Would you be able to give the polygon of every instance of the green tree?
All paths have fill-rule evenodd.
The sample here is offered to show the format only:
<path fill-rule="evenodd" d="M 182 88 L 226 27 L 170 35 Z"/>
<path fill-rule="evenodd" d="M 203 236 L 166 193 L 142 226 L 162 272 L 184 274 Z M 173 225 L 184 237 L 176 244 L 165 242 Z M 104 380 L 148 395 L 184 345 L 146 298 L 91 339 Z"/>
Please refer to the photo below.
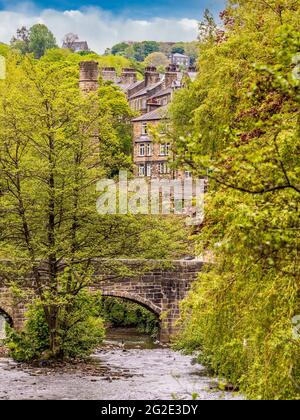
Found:
<path fill-rule="evenodd" d="M 185 52 L 185 44 L 183 42 L 179 43 L 175 44 L 175 45 L 172 49 L 172 54 L 178 53 L 180 54 L 184 54 Z"/>
<path fill-rule="evenodd" d="M 191 63 L 191 64 L 195 64 L 198 58 L 199 54 L 199 45 L 197 41 L 192 41 L 194 42 L 187 43 L 185 44 L 184 51 L 186 55 L 190 57 Z"/>
<path fill-rule="evenodd" d="M 123 42 L 118 44 L 117 44 L 111 48 L 111 54 L 114 55 L 123 55 L 125 51 L 129 46 L 127 43 Z"/>
<path fill-rule="evenodd" d="M 147 56 L 144 62 L 144 66 L 146 67 L 151 66 L 159 67 L 160 66 L 166 67 L 169 63 L 169 59 L 164 54 L 159 52 L 155 52 Z"/>
<path fill-rule="evenodd" d="M 57 47 L 56 39 L 52 33 L 45 25 L 41 24 L 36 24 L 30 28 L 29 43 L 29 51 L 33 53 L 37 59 L 41 57 L 45 54 L 45 51 Z"/>
<path fill-rule="evenodd" d="M 146 57 L 153 53 L 158 52 L 160 51 L 159 43 L 155 41 L 144 41 L 143 43 L 144 53 L 145 57 Z"/>
<path fill-rule="evenodd" d="M 24 26 L 20 27 L 22 28 L 17 29 L 17 31 L 16 36 L 13 37 L 11 41 L 11 47 L 21 52 L 21 54 L 25 54 L 30 52 L 29 45 L 30 40 L 29 42 L 30 31 Z"/>
<path fill-rule="evenodd" d="M 133 45 L 134 55 L 134 59 L 139 62 L 140 62 L 144 61 L 145 57 L 144 48 L 142 43 L 136 43 Z"/>
<path fill-rule="evenodd" d="M 78 87 L 79 74 L 77 61 L 67 59 L 76 55 L 67 55 L 65 59 L 50 61 L 51 54 L 37 61 L 28 55 L 22 59 L 13 56 L 8 59 L 7 79 L 0 82 L 0 245 L 1 273 L 16 290 L 24 288 L 24 274 L 32 273 L 32 284 L 37 300 L 37 307 L 42 308 L 46 329 L 49 354 L 54 358 L 71 353 L 63 344 L 67 341 L 62 339 L 77 313 L 81 313 L 80 304 L 86 307 L 84 293 L 90 284 L 93 275 L 92 258 L 100 258 L 105 272 L 121 276 L 135 274 L 114 259 L 120 258 L 165 258 L 178 256 L 185 247 L 185 234 L 179 219 L 163 220 L 156 217 L 125 215 L 99 215 L 96 210 L 97 193 L 95 184 L 100 178 L 115 175 L 117 168 L 128 168 L 130 161 L 126 154 L 128 121 L 131 114 L 123 93 L 112 86 L 100 86 L 99 91 L 88 95 L 81 94 Z M 72 329 L 67 337 L 75 348 L 74 339 L 81 341 L 83 337 L 90 343 L 96 342 L 87 334 L 95 332 L 95 328 L 85 328 L 90 321 L 88 316 L 82 322 L 79 334 Z M 38 337 L 37 328 L 28 326 L 24 337 L 25 348 L 29 341 L 27 337 Z M 18 354 L 23 341 L 18 339 Z M 107 258 L 111 260 L 106 267 L 104 262 Z M 2 261 L 11 260 L 9 267 Z M 36 313 L 31 318 L 35 326 Z"/>
<path fill-rule="evenodd" d="M 29 30 L 24 26 L 17 30 L 17 34 L 15 38 L 14 36 L 11 41 L 11 45 L 14 49 L 18 50 L 23 54 L 29 53 L 33 53 L 36 58 L 39 58 L 43 56 L 48 49 L 57 48 L 57 44 L 54 36 L 45 25 L 41 24 L 37 24 L 32 26 Z"/>
<path fill-rule="evenodd" d="M 218 28 L 207 13 L 205 25 L 201 25 L 199 69 L 198 80 L 177 94 L 171 109 L 172 121 L 169 134 L 180 165 L 184 165 L 198 175 L 209 177 L 211 190 L 207 196 L 206 219 L 199 236 L 199 251 L 211 258 L 213 263 L 199 278 L 183 307 L 184 320 L 181 346 L 201 350 L 200 360 L 222 376 L 226 377 L 250 397 L 256 399 L 299 399 L 300 368 L 299 363 L 299 337 L 292 332 L 292 319 L 300 312 L 299 291 L 299 209 L 300 199 L 299 170 L 300 166 L 299 155 L 300 140 L 299 125 L 299 78 L 297 74 L 297 56 L 300 46 L 299 21 L 299 5 L 291 0 L 263 2 L 245 0 L 229 2 L 228 8 L 222 13 L 223 29 Z"/>
<path fill-rule="evenodd" d="M 1 56 L 6 57 L 8 54 L 10 50 L 9 46 L 5 44 L 1 43 L 0 44 L 0 55 L 3 55 Z"/>
<path fill-rule="evenodd" d="M 200 42 L 205 42 L 214 41 L 217 33 L 217 25 L 215 21 L 214 17 L 211 12 L 207 9 L 206 9 L 204 13 L 204 15 L 203 19 L 199 24 L 199 38 Z"/>

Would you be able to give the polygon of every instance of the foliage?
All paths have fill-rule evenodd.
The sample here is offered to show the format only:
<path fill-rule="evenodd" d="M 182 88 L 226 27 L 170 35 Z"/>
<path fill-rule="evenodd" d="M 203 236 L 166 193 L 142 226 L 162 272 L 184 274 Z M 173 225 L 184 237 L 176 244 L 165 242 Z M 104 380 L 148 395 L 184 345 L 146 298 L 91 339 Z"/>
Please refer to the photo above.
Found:
<path fill-rule="evenodd" d="M 145 67 L 152 66 L 158 67 L 161 66 L 165 67 L 169 64 L 169 60 L 165 54 L 158 52 L 148 55 L 144 62 Z"/>
<path fill-rule="evenodd" d="M 101 306 L 101 296 L 89 294 L 88 292 L 82 291 L 75 296 L 70 297 L 60 309 L 57 322 L 58 326 L 57 342 L 61 352 L 56 356 L 63 359 L 76 358 L 84 358 L 88 356 L 101 344 L 104 337 L 104 329 L 103 322 L 100 316 Z M 17 332 L 9 328 L 6 343 L 10 351 L 11 356 L 16 360 L 25 362 L 42 359 L 47 359 L 52 356 L 49 352 L 49 326 L 45 317 L 45 313 L 41 302 L 37 300 L 30 308 L 27 314 L 27 319 L 25 327 L 22 332 Z"/>
<path fill-rule="evenodd" d="M 0 44 L 0 56 L 7 57 L 8 54 L 10 49 L 8 45 L 1 43 Z"/>
<path fill-rule="evenodd" d="M 159 323 L 157 316 L 145 308 L 138 304 L 132 302 L 117 298 L 109 298 L 103 298 L 103 304 L 102 315 L 105 320 L 113 324 L 114 327 L 137 327 L 138 330 L 143 333 L 149 334 L 154 337 L 157 337 L 158 333 Z"/>
<path fill-rule="evenodd" d="M 63 350 L 58 326 L 60 314 L 64 311 L 69 311 L 71 317 L 73 309 L 66 304 L 91 284 L 93 273 L 93 259 L 98 258 L 103 266 L 103 275 L 113 273 L 122 276 L 126 267 L 115 259 L 152 257 L 171 258 L 178 256 L 187 247 L 186 232 L 180 219 L 161 220 L 157 217 L 138 215 L 99 215 L 96 210 L 98 194 L 95 188 L 99 179 L 116 176 L 117 169 L 132 167 L 129 154 L 129 124 L 131 113 L 124 94 L 112 85 L 101 85 L 98 91 L 85 96 L 78 90 L 79 68 L 76 55 L 64 50 L 53 49 L 38 61 L 29 55 L 22 57 L 12 54 L 7 61 L 7 79 L 0 82 L 0 262 L 1 276 L 18 291 L 24 284 L 24 275 L 29 272 L 33 275 L 32 286 L 43 308 L 49 331 L 49 349 L 54 357 L 59 356 Z M 4 264 L 7 260 L 11 261 L 11 265 Z M 172 243 L 175 236 L 177 243 Z"/>
<path fill-rule="evenodd" d="M 25 27 L 21 27 L 21 28 L 17 30 L 17 36 L 12 39 L 11 44 L 12 48 L 19 50 L 23 54 L 29 53 L 33 53 L 36 58 L 39 58 L 43 56 L 47 50 L 57 47 L 55 38 L 51 31 L 43 24 L 34 24 L 29 30 Z"/>
<path fill-rule="evenodd" d="M 185 55 L 189 56 L 190 57 L 191 65 L 194 65 L 197 59 L 198 59 L 199 51 L 199 46 L 197 41 L 193 41 L 189 43 L 186 43 L 185 46 L 185 52 L 184 50 Z"/>
<path fill-rule="evenodd" d="M 107 54 L 118 55 L 141 62 L 143 62 L 147 56 L 155 52 L 159 52 L 159 44 L 154 41 L 146 41 L 142 42 L 126 43 L 124 42 L 114 45 L 111 50 L 107 51 Z"/>
<path fill-rule="evenodd" d="M 184 54 L 185 52 L 185 44 L 182 42 L 175 44 L 171 51 L 173 53 L 171 54 L 176 54 L 176 53 L 180 54 Z"/>
<path fill-rule="evenodd" d="M 163 54 L 167 57 L 172 53 L 178 52 L 189 55 L 193 64 L 198 56 L 198 45 L 196 41 L 188 42 L 171 43 L 165 42 L 145 41 L 143 42 L 125 43 L 125 42 L 117 44 L 110 49 L 106 50 L 106 55 L 122 56 L 127 58 L 141 63 L 147 60 L 148 56 L 154 53 L 159 53 Z"/>
<path fill-rule="evenodd" d="M 44 61 L 50 62 L 54 61 L 55 62 L 59 61 L 64 62 L 73 63 L 73 65 L 78 64 L 82 61 L 97 61 L 100 68 L 109 67 L 114 67 L 119 75 L 121 74 L 123 68 L 134 67 L 135 69 L 136 63 L 132 63 L 129 59 L 121 56 L 117 56 L 109 55 L 100 56 L 90 51 L 84 52 L 84 56 L 80 53 L 73 53 L 71 50 L 54 48 L 54 49 L 47 50 L 43 57 Z M 142 69 L 136 69 L 140 71 Z"/>
<path fill-rule="evenodd" d="M 261 2 L 245 0 L 231 2 L 222 15 L 224 27 L 221 31 L 207 15 L 207 28 L 202 27 L 200 48 L 199 73 L 197 81 L 178 93 L 171 109 L 172 121 L 168 132 L 179 162 L 198 175 L 210 178 L 210 190 L 206 200 L 206 219 L 199 235 L 199 252 L 210 257 L 212 263 L 199 279 L 183 306 L 183 331 L 179 346 L 192 350 L 201 349 L 200 360 L 231 381 L 252 399 L 299 399 L 300 369 L 299 360 L 299 338 L 292 333 L 292 318 L 300 312 L 299 291 L 299 221 L 300 187 L 299 77 L 297 77 L 297 55 L 300 51 L 299 4 L 291 0 Z"/>

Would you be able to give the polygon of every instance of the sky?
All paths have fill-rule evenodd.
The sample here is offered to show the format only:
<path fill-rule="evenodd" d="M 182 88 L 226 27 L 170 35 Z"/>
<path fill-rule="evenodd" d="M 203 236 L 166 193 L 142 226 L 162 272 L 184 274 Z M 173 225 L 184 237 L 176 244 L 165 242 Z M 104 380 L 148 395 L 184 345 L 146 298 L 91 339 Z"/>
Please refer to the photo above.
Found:
<path fill-rule="evenodd" d="M 0 42 L 9 42 L 19 26 L 30 26 L 36 23 L 45 23 L 56 37 L 60 45 L 65 33 L 72 32 L 77 33 L 81 40 L 88 41 L 90 48 L 99 53 L 121 41 L 141 41 L 145 40 L 168 41 L 191 41 L 197 38 L 197 24 L 207 7 L 217 16 L 224 6 L 225 0 L 183 0 L 179 1 L 163 0 L 89 0 L 85 1 L 73 0 L 38 0 L 32 1 L 0 0 Z"/>

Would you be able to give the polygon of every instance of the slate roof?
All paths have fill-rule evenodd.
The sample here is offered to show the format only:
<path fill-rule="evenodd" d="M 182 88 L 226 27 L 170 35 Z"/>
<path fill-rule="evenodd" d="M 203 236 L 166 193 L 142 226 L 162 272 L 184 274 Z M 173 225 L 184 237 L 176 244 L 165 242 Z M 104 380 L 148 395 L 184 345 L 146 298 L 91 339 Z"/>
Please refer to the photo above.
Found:
<path fill-rule="evenodd" d="M 75 51 L 89 51 L 88 43 L 85 41 L 74 41 L 71 45 L 71 49 Z M 63 44 L 63 48 L 67 48 L 66 44 Z"/>
<path fill-rule="evenodd" d="M 161 120 L 167 118 L 168 110 L 169 106 L 167 105 L 158 108 L 139 117 L 133 119 L 132 121 L 135 122 L 143 122 L 150 121 Z"/>
<path fill-rule="evenodd" d="M 120 88 L 124 91 L 125 91 L 125 92 L 135 88 L 141 84 L 145 83 L 144 82 L 144 80 L 139 80 L 136 82 L 132 84 L 123 84 L 122 85 L 121 80 L 117 83 Z"/>
<path fill-rule="evenodd" d="M 159 97 L 164 96 L 168 94 L 172 94 L 173 90 L 170 86 L 169 88 L 166 88 L 161 90 L 151 97 L 150 96 L 149 100 L 154 99 Z"/>
<path fill-rule="evenodd" d="M 186 55 L 178 53 L 176 53 L 172 54 L 173 57 L 186 58 L 190 58 Z"/>
<path fill-rule="evenodd" d="M 142 96 L 149 92 L 150 92 L 158 87 L 163 84 L 163 81 L 161 80 L 155 84 L 148 86 L 141 90 L 135 93 L 134 95 L 130 96 L 130 99 L 134 99 L 140 96 Z"/>

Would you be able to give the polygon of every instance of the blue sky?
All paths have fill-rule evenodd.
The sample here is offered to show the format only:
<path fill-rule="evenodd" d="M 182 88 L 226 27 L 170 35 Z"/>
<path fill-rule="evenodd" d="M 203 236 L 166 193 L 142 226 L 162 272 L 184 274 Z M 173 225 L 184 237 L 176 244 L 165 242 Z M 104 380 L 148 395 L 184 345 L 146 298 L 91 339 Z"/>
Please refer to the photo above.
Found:
<path fill-rule="evenodd" d="M 30 0 L 26 1 L 12 0 L 0 0 L 0 42 L 9 42 L 19 26 L 25 25 L 29 27 L 36 23 L 46 24 L 56 37 L 59 45 L 66 33 L 71 32 L 78 34 L 80 39 L 88 41 L 90 48 L 97 52 L 101 52 L 118 42 L 125 41 L 141 41 L 145 40 L 168 41 L 191 41 L 197 38 L 198 22 L 202 15 L 205 8 L 209 8 L 216 16 L 224 8 L 225 0 L 182 0 L 178 1 L 164 0 L 133 0 L 129 1 L 123 0 L 89 0 L 85 2 L 77 0 Z"/>
<path fill-rule="evenodd" d="M 95 6 L 110 11 L 115 14 L 120 14 L 137 18 L 166 17 L 164 16 L 173 17 L 199 18 L 203 10 L 207 7 L 214 11 L 218 11 L 226 0 L 183 0 L 179 1 L 169 0 L 132 0 L 128 1 L 122 0 L 90 0 L 86 1 L 74 0 L 38 0 L 32 1 L 0 0 L 0 9 L 16 10 L 20 5 L 32 4 L 41 9 L 51 8 L 62 11 L 73 9 L 79 9 L 88 6 Z"/>

